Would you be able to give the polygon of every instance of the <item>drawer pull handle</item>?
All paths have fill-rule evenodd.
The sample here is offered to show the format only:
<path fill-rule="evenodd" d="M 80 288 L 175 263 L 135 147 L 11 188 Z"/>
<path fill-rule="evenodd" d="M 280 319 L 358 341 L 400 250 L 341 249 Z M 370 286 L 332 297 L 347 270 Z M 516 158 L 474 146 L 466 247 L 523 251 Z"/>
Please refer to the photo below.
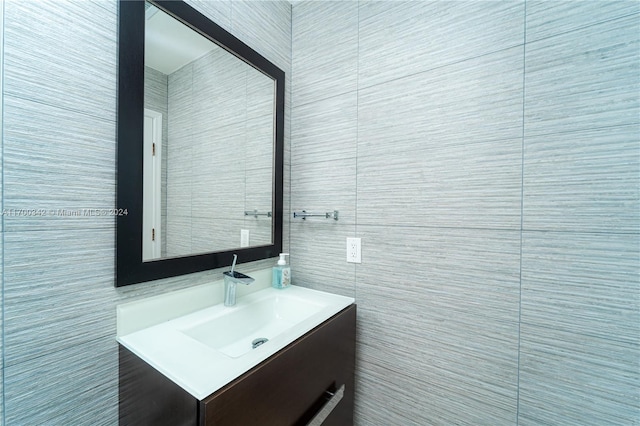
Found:
<path fill-rule="evenodd" d="M 323 406 L 311 420 L 306 426 L 320 426 L 331 413 L 337 405 L 342 399 L 344 395 L 345 385 L 343 384 L 339 389 L 334 392 L 325 391 L 325 397 L 328 398 Z"/>

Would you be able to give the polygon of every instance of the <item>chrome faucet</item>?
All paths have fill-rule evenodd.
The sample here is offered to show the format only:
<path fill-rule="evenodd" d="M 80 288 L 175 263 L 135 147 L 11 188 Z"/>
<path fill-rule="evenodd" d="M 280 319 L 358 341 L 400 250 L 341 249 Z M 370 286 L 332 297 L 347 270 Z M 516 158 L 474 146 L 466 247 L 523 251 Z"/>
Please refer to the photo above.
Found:
<path fill-rule="evenodd" d="M 236 303 L 236 290 L 237 284 L 241 284 L 248 285 L 252 283 L 254 279 L 244 274 L 234 271 L 237 258 L 237 255 L 234 254 L 234 259 L 231 268 L 231 270 L 223 273 L 224 277 L 224 306 L 234 306 Z"/>

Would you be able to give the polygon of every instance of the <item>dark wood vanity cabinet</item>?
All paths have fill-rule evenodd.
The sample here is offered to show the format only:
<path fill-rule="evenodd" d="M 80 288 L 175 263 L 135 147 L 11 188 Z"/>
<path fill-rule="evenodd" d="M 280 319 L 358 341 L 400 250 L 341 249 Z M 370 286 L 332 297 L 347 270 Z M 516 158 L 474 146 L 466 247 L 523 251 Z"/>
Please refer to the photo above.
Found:
<path fill-rule="evenodd" d="M 119 411 L 120 425 L 187 426 L 247 426 L 256 425 L 267 426 L 306 425 L 345 426 L 353 424 L 353 405 L 354 389 L 356 305 L 351 305 L 297 340 L 203 400 L 198 400 L 125 348 L 120 345 L 120 394 Z M 321 424 L 316 416 L 319 413 L 326 413 L 333 409 Z"/>

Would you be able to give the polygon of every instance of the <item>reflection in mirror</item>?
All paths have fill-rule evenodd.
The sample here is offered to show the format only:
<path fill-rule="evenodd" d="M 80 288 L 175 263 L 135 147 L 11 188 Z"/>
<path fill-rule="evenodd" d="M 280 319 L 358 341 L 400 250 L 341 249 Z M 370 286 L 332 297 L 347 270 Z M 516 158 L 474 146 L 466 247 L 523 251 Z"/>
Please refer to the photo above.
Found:
<path fill-rule="evenodd" d="M 240 263 L 272 258 L 282 251 L 285 73 L 270 61 L 187 3 L 175 0 L 119 0 L 117 152 L 117 205 L 129 213 L 117 217 L 116 238 L 116 286 L 123 286 L 229 266 L 236 253 Z M 145 29 L 152 33 L 153 19 L 165 20 L 157 37 L 146 36 Z M 182 37 L 177 33 L 189 33 L 189 40 L 171 48 Z"/>
<path fill-rule="evenodd" d="M 150 3 L 145 2 L 144 130 L 143 193 L 143 261 L 273 244 L 272 229 L 274 142 L 275 81 Z"/>

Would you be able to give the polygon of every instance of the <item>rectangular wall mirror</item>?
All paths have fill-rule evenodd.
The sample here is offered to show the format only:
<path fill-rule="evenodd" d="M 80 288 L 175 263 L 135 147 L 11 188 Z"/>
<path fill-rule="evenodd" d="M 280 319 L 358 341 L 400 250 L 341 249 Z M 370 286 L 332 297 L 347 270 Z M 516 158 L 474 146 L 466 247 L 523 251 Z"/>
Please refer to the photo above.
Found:
<path fill-rule="evenodd" d="M 118 174 L 118 208 L 128 213 L 117 218 L 117 286 L 125 285 L 215 268 L 231 264 L 232 254 L 237 253 L 240 263 L 277 256 L 282 246 L 282 179 L 284 112 L 284 72 L 232 35 L 185 3 L 176 1 L 138 1 L 120 1 L 119 21 Z"/>

